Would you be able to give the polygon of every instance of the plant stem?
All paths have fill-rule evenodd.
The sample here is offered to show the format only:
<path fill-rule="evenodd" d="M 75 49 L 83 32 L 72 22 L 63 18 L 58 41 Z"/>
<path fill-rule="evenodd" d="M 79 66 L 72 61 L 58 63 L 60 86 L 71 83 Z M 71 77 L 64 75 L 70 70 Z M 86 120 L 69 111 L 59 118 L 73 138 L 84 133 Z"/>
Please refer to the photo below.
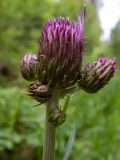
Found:
<path fill-rule="evenodd" d="M 55 158 L 55 136 L 56 130 L 55 126 L 54 126 L 48 121 L 49 117 L 49 114 L 50 110 L 56 108 L 58 105 L 58 100 L 54 95 L 48 102 L 46 108 L 46 115 L 45 130 L 45 137 L 43 151 L 43 160 L 54 160 Z"/>
<path fill-rule="evenodd" d="M 80 91 L 80 89 L 76 83 L 74 86 L 68 88 L 63 90 L 61 94 L 61 97 L 63 97 L 67 95 L 76 93 L 76 92 Z"/>
<path fill-rule="evenodd" d="M 67 95 L 63 109 L 63 111 L 65 114 L 70 101 L 70 95 Z"/>

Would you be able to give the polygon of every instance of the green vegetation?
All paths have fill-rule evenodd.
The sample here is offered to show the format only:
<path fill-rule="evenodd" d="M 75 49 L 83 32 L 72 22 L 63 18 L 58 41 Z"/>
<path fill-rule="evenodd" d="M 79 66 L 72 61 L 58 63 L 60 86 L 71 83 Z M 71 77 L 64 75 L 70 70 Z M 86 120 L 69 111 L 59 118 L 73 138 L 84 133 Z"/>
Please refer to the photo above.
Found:
<path fill-rule="evenodd" d="M 91 160 L 95 159 L 100 160 L 112 159 L 119 160 L 120 158 L 119 150 L 120 138 L 120 126 L 119 128 L 120 120 L 119 116 L 120 114 L 120 100 L 119 102 L 120 92 L 119 77 L 116 75 L 111 84 L 103 90 L 96 94 L 91 95 L 81 92 L 77 95 L 72 97 L 68 112 L 67 111 L 68 116 L 67 120 L 63 126 L 59 127 L 57 133 L 57 144 L 56 146 L 57 160 L 63 159 L 64 155 L 70 155 L 70 160 L 77 160 L 81 159 L 86 160 Z M 42 156 L 42 149 L 44 126 L 44 106 L 37 107 L 33 107 L 36 103 L 29 98 L 24 96 L 26 90 L 22 90 L 15 88 L 0 88 L 0 126 L 0 149 L 1 153 L 0 155 L 0 159 L 5 159 L 5 156 L 11 157 L 11 159 L 28 159 L 29 156 L 32 159 L 37 159 Z M 75 138 L 75 143 L 72 145 L 72 139 Z M 72 148 L 72 153 L 69 147 Z M 75 130 L 75 137 L 73 133 Z M 69 140 L 69 146 L 67 144 Z M 63 101 L 60 102 L 63 103 Z"/>
<path fill-rule="evenodd" d="M 47 21 L 49 19 L 55 16 L 69 16 L 76 20 L 79 13 L 83 7 L 83 3 L 78 0 L 63 0 L 59 1 L 47 0 L 28 0 L 24 1 L 8 0 L 1 0 L 0 11 L 0 160 L 39 160 L 42 155 L 43 136 L 44 128 L 44 113 L 45 111 L 44 106 L 32 107 L 37 104 L 37 103 L 25 95 L 26 93 L 24 82 L 19 73 L 19 62 L 24 52 L 37 52 L 37 48 L 41 30 L 43 26 Z M 108 86 L 106 86 L 103 90 L 96 94 L 90 95 L 81 91 L 78 95 L 72 96 L 70 105 L 67 114 L 68 114 L 66 122 L 58 128 L 56 150 L 57 160 L 119 160 L 120 158 L 120 99 L 119 101 L 120 93 L 119 73 L 117 73 Z M 100 27 L 98 18 L 96 13 L 96 9 L 87 0 L 87 13 L 85 26 L 87 37 L 87 52 L 88 56 L 86 56 L 87 61 L 92 58 L 105 53 L 109 56 L 109 51 L 119 55 L 119 26 L 117 31 L 113 31 L 111 43 L 115 45 L 104 44 L 103 46 L 99 41 L 100 35 Z M 61 104 L 63 104 L 65 100 L 61 100 Z M 112 47 L 113 46 L 115 50 L 113 52 Z M 94 54 L 89 57 L 93 52 Z"/>
<path fill-rule="evenodd" d="M 111 46 L 112 50 L 118 59 L 120 60 L 119 56 L 120 58 L 120 21 L 119 21 L 116 26 L 112 31 L 111 38 Z"/>

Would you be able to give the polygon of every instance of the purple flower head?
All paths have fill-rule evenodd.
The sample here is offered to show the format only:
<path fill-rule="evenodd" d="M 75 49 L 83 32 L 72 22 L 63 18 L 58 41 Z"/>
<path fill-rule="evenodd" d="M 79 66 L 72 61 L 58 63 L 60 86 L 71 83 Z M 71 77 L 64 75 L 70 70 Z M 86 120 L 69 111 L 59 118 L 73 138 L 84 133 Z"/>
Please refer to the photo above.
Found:
<path fill-rule="evenodd" d="M 80 80 L 78 82 L 79 87 L 86 91 L 86 92 L 93 93 L 97 92 L 98 91 L 106 85 L 111 78 L 115 72 L 116 68 L 116 60 L 114 59 L 102 58 L 98 58 L 97 60 L 85 66 L 85 67 L 81 73 Z"/>
<path fill-rule="evenodd" d="M 46 25 L 43 30 L 42 35 L 39 46 L 38 57 L 39 66 L 38 69 L 38 74 L 39 80 L 43 83 L 48 84 L 50 81 L 52 85 L 56 87 L 65 88 L 72 85 L 76 82 L 78 74 L 82 64 L 82 60 L 84 48 L 84 22 L 85 10 L 87 9 L 84 9 L 84 13 L 83 13 L 79 16 L 78 17 L 78 22 L 73 21 L 68 18 L 64 19 L 62 17 L 50 20 Z"/>
<path fill-rule="evenodd" d="M 35 80 L 36 76 L 36 72 L 35 74 L 36 70 L 36 66 L 37 56 L 34 54 L 28 53 L 30 54 L 25 54 L 25 55 L 22 59 L 20 63 L 20 70 L 22 75 L 25 79 L 29 81 L 34 80 Z"/>

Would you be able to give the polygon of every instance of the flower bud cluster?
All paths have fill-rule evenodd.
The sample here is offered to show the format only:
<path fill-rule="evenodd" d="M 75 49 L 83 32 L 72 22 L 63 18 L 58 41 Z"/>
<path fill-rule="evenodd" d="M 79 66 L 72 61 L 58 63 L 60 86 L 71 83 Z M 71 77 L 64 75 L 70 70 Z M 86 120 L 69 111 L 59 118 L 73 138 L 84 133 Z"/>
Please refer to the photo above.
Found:
<path fill-rule="evenodd" d="M 105 86 L 113 76 L 115 72 L 116 68 L 116 63 L 115 59 L 103 58 L 99 58 L 95 61 L 86 65 L 85 67 L 82 67 L 85 40 L 84 31 L 84 20 L 86 12 L 86 7 L 84 7 L 84 11 L 78 18 L 78 22 L 74 22 L 68 18 L 63 18 L 61 17 L 54 19 L 48 21 L 43 30 L 41 38 L 39 44 L 38 53 L 37 55 L 30 53 L 25 55 L 22 59 L 20 65 L 20 70 L 23 78 L 32 82 L 27 87 L 28 95 L 40 103 L 40 104 L 48 102 L 52 99 L 53 100 L 57 97 L 58 99 L 65 96 L 76 92 L 81 89 L 89 93 L 95 93 Z M 50 123 L 56 127 L 64 123 L 66 118 L 65 109 L 62 110 L 60 107 L 57 106 L 53 108 L 49 108 L 49 114 L 48 119 Z"/>
<path fill-rule="evenodd" d="M 76 91 L 75 87 L 83 90 L 89 93 L 94 93 L 98 91 L 106 85 L 114 74 L 116 67 L 116 61 L 113 59 L 103 58 L 99 58 L 95 61 L 83 67 L 82 66 L 85 39 L 84 32 L 84 20 L 86 11 L 86 7 L 84 7 L 84 13 L 83 11 L 79 17 L 78 15 L 78 22 L 74 22 L 68 18 L 64 18 L 60 17 L 55 19 L 49 20 L 43 29 L 42 35 L 39 44 L 38 53 L 37 55 L 29 53 L 25 55 L 21 61 L 20 66 L 21 73 L 23 77 L 27 80 L 32 82 L 28 87 L 28 95 L 35 99 L 41 103 L 45 103 L 52 95 L 54 91 L 57 91 L 60 95 L 62 97 L 68 94 L 68 90 L 69 92 L 74 93 L 70 90 Z"/>
<path fill-rule="evenodd" d="M 84 49 L 84 40 L 85 42 L 84 33 L 84 20 L 86 8 L 84 8 L 84 12 L 79 16 L 78 17 L 78 22 L 73 22 L 75 21 L 70 20 L 70 18 L 64 18 L 60 17 L 55 19 L 50 20 L 45 26 L 43 30 L 39 45 L 38 53 L 37 55 L 33 54 L 30 53 L 25 55 L 21 61 L 20 66 L 21 73 L 24 78 L 29 81 L 33 81 L 28 87 L 28 95 L 40 102 L 43 103 L 47 101 L 50 96 L 51 98 L 53 90 L 58 90 L 59 93 L 62 90 L 72 86 L 77 83 L 77 78 L 79 74 L 80 69 L 82 65 L 82 61 Z"/>

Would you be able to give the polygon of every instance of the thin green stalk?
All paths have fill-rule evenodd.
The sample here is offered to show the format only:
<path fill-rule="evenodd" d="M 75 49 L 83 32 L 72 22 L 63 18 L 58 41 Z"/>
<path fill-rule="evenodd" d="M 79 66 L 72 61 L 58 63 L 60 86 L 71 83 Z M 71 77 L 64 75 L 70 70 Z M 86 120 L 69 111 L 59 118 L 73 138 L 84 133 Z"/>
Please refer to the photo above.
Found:
<path fill-rule="evenodd" d="M 70 95 L 67 95 L 63 109 L 63 112 L 66 113 L 67 108 L 69 105 L 70 99 Z"/>
<path fill-rule="evenodd" d="M 56 130 L 55 126 L 54 126 L 48 121 L 49 117 L 50 110 L 57 107 L 58 105 L 58 100 L 54 95 L 48 102 L 46 108 L 46 115 L 45 130 L 45 137 L 43 149 L 43 160 L 54 160 L 55 158 L 55 136 Z"/>
<path fill-rule="evenodd" d="M 75 85 L 66 89 L 62 90 L 61 97 L 65 97 L 64 96 L 76 93 L 79 91 L 80 91 L 80 89 L 76 83 Z"/>

